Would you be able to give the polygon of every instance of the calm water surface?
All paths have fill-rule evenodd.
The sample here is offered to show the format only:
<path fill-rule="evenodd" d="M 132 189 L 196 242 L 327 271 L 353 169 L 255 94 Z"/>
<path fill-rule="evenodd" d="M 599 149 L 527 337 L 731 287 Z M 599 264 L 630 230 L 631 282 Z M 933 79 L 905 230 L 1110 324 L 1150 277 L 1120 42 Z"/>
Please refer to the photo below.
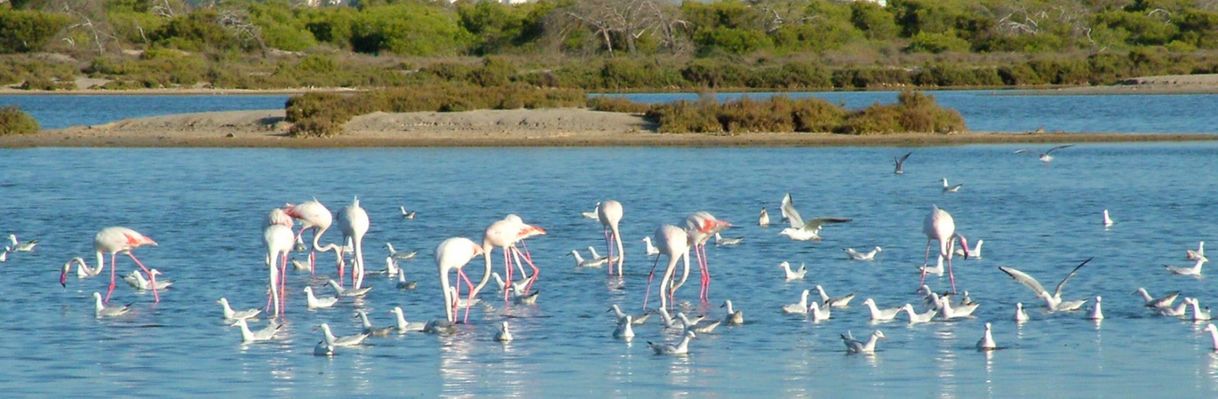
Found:
<path fill-rule="evenodd" d="M 1151 315 L 1131 292 L 1140 285 L 1156 294 L 1177 289 L 1208 304 L 1218 300 L 1211 280 L 1170 276 L 1160 264 L 1184 264 L 1183 253 L 1201 240 L 1218 241 L 1214 223 L 1218 145 L 1211 143 L 1081 146 L 1064 150 L 1049 167 L 1004 145 L 916 149 L 903 176 L 891 175 L 890 157 L 905 151 L 897 148 L 765 149 L 352 149 L 348 150 L 68 149 L 0 150 L 0 231 L 41 240 L 38 248 L 0 264 L 8 283 L 0 285 L 0 323 L 6 326 L 0 388 L 14 397 L 88 393 L 92 396 L 213 395 L 296 397 L 355 395 L 562 397 L 580 396 L 701 397 L 1038 397 L 1085 396 L 1214 397 L 1218 392 L 1218 360 L 1201 325 Z M 365 241 L 370 269 L 383 268 L 384 242 L 420 251 L 419 260 L 404 264 L 409 277 L 423 281 L 416 291 L 399 291 L 384 277 L 369 276 L 373 292 L 364 300 L 320 311 L 305 310 L 300 289 L 311 282 L 308 273 L 291 273 L 288 317 L 282 341 L 242 346 L 238 331 L 222 324 L 216 299 L 225 295 L 239 308 L 258 306 L 266 301 L 261 228 L 269 208 L 316 197 L 337 212 L 357 194 L 374 223 Z M 491 293 L 456 336 L 410 335 L 369 340 L 364 348 L 345 349 L 332 359 L 311 356 L 323 321 L 343 335 L 358 331 L 353 309 L 366 308 L 377 326 L 387 324 L 392 306 L 403 306 L 411 320 L 443 317 L 431 251 L 443 237 L 480 235 L 485 225 L 512 211 L 550 231 L 528 243 L 541 269 L 539 306 L 505 306 Z M 653 356 L 645 342 L 675 340 L 654 321 L 638 328 L 633 345 L 613 340 L 609 304 L 639 309 L 649 265 L 639 240 L 661 223 L 677 223 L 698 209 L 737 223 L 727 234 L 746 238 L 739 248 L 708 248 L 714 275 L 710 306 L 698 306 L 696 282 L 679 292 L 679 301 L 694 301 L 692 312 L 721 317 L 720 301 L 728 297 L 746 313 L 746 326 L 720 328 L 695 340 L 687 357 Z M 872 325 L 861 302 L 868 295 L 887 308 L 912 301 L 925 238 L 919 228 L 932 203 L 952 211 L 963 235 L 986 241 L 982 260 L 958 261 L 958 283 L 982 304 L 975 319 L 908 326 L 903 321 Z M 161 246 L 136 250 L 143 261 L 177 283 L 156 303 L 119 282 L 114 303 L 134 302 L 132 315 L 112 320 L 94 319 L 91 293 L 105 290 L 105 279 L 70 279 L 66 289 L 57 285 L 57 268 L 73 256 L 91 256 L 93 233 L 108 225 L 128 225 L 156 239 Z M 600 225 L 578 215 L 609 196 L 625 204 L 626 276 L 621 291 L 602 269 L 578 270 L 567 252 L 602 243 Z M 1103 295 L 1107 318 L 1101 325 L 1083 319 L 1083 313 L 1045 314 L 1031 293 L 996 269 L 1011 264 L 1052 285 L 1083 257 L 1096 257 L 1065 290 L 1068 299 Z M 773 211 L 788 190 L 805 215 L 841 215 L 855 222 L 825 228 L 823 243 L 794 242 L 754 225 L 763 204 Z M 781 314 L 779 308 L 818 283 L 834 294 L 857 292 L 861 298 L 823 324 Z M 876 327 L 888 334 L 876 356 L 846 356 L 839 333 L 869 334 Z M 875 263 L 848 262 L 841 249 L 878 245 L 885 249 Z M 775 265 L 784 260 L 809 266 L 807 281 L 785 283 Z M 972 349 L 988 320 L 1003 350 L 986 355 Z M 492 341 L 497 321 L 510 318 L 517 340 L 506 346 Z M 1009 320 L 1016 300 L 1029 306 L 1033 320 L 1019 327 Z M 938 178 L 966 184 L 959 194 L 941 195 Z M 1106 232 L 1099 222 L 1101 209 L 1109 208 L 1118 224 Z M 419 210 L 416 221 L 400 220 L 399 204 Z M 334 275 L 332 255 L 321 256 L 320 274 Z M 929 278 L 935 289 L 947 289 L 947 279 Z M 135 268 L 129 260 L 119 260 L 120 274 Z"/>

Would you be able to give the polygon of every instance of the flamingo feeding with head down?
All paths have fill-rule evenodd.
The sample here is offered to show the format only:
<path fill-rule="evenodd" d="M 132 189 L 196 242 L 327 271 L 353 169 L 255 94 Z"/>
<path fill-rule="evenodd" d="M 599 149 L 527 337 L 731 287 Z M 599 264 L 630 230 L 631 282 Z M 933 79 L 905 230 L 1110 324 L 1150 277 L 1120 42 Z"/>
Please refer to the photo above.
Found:
<path fill-rule="evenodd" d="M 717 219 L 710 212 L 700 211 L 692 214 L 686 218 L 686 229 L 690 242 L 693 246 L 699 265 L 701 277 L 700 299 L 704 302 L 709 301 L 709 288 L 711 279 L 705 247 L 706 242 L 717 233 L 731 226 L 729 222 Z"/>
<path fill-rule="evenodd" d="M 942 262 L 946 258 L 949 277 L 953 293 L 957 292 L 952 269 L 952 258 L 956 241 L 958 238 L 964 253 L 965 260 L 969 257 L 969 245 L 965 237 L 957 233 L 953 217 L 947 212 L 932 204 L 932 211 L 924 218 L 923 231 L 927 237 L 926 252 L 924 259 L 924 266 L 928 265 L 929 253 L 931 246 L 931 241 L 939 241 L 939 257 L 937 262 Z M 922 269 L 919 286 L 925 282 L 926 268 Z"/>
<path fill-rule="evenodd" d="M 462 268 L 471 260 L 484 252 L 483 248 L 467 238 L 461 237 L 455 237 L 444 240 L 437 246 L 435 256 L 444 303 L 447 321 L 451 323 L 456 321 L 455 315 L 457 302 L 457 298 L 454 294 L 455 287 L 450 283 L 448 273 L 455 269 L 458 275 L 458 282 L 463 278 L 470 290 L 464 321 L 468 322 L 469 306 L 473 301 L 473 297 L 477 292 L 469 278 L 463 273 Z"/>
<path fill-rule="evenodd" d="M 142 246 L 148 245 L 157 246 L 156 242 L 150 238 L 127 227 L 115 226 L 101 229 L 95 236 L 94 241 L 97 264 L 96 269 L 99 273 L 105 265 L 103 254 L 110 253 L 111 281 L 104 301 L 107 305 L 116 285 L 116 254 L 123 251 L 148 275 L 152 285 L 155 302 L 159 303 L 159 294 L 156 288 L 156 279 L 139 259 L 135 257 L 131 251 Z M 67 266 L 61 271 L 60 284 L 66 286 Z"/>
<path fill-rule="evenodd" d="M 351 241 L 353 246 L 355 256 L 352 269 L 352 283 L 353 289 L 361 289 L 364 276 L 364 259 L 362 249 L 362 241 L 370 226 L 369 218 L 366 211 L 360 207 L 358 197 L 353 199 L 352 204 L 345 208 L 340 215 L 339 224 L 340 229 L 343 233 L 343 242 Z M 341 287 L 342 277 L 340 272 L 340 277 L 338 281 Z"/>
<path fill-rule="evenodd" d="M 482 251 L 486 268 L 482 279 L 474 290 L 474 294 L 481 290 L 489 280 L 492 267 L 491 253 L 495 247 L 502 248 L 504 253 L 505 273 L 505 284 L 511 284 L 513 275 L 513 259 L 517 260 L 517 266 L 524 275 L 523 266 L 519 265 L 521 257 L 521 251 L 516 247 L 516 243 L 521 242 L 526 238 L 536 235 L 544 235 L 545 231 L 543 228 L 526 224 L 517 215 L 510 215 L 504 219 L 494 222 L 485 230 Z M 526 293 L 531 290 L 531 286 L 538 276 L 539 270 L 531 261 L 531 256 L 526 252 L 522 259 L 533 268 L 533 274 L 528 278 L 529 282 L 524 289 Z M 510 298 L 510 292 L 504 291 L 504 301 L 507 302 Z"/>
<path fill-rule="evenodd" d="M 268 221 L 268 226 L 264 228 L 264 241 L 266 252 L 265 265 L 269 270 L 269 283 L 268 302 L 266 308 L 269 312 L 272 308 L 272 302 L 275 316 L 282 315 L 286 309 L 285 291 L 286 281 L 286 259 L 294 244 L 295 239 L 292 229 L 293 220 L 284 210 L 276 208 L 271 211 Z"/>
<path fill-rule="evenodd" d="M 622 277 L 622 265 L 624 261 L 624 250 L 619 231 L 619 223 L 623 215 L 623 209 L 621 203 L 615 200 L 607 200 L 602 202 L 597 209 L 598 218 L 600 222 L 604 227 L 604 232 L 608 254 L 609 264 L 608 273 L 612 276 L 615 260 L 617 265 L 618 277 Z M 614 242 L 616 242 L 616 257 L 615 259 Z"/>
<path fill-rule="evenodd" d="M 689 262 L 690 238 L 686 230 L 670 225 L 663 225 L 655 231 L 655 240 L 659 245 L 660 254 L 668 257 L 668 262 L 660 283 L 659 291 L 661 302 L 661 309 L 667 308 L 670 299 L 674 296 L 676 291 L 687 279 L 689 272 Z M 679 282 L 670 288 L 678 259 L 684 259 L 684 270 L 683 275 Z M 659 259 L 658 255 L 648 278 L 648 283 L 642 309 L 647 310 L 647 304 L 650 294 L 650 288 Z"/>
<path fill-rule="evenodd" d="M 332 250 L 338 253 L 339 246 L 332 243 L 325 246 L 320 245 L 320 238 L 332 224 L 333 216 L 329 210 L 316 199 L 313 199 L 296 205 L 286 204 L 283 208 L 286 214 L 301 221 L 302 225 L 300 230 L 296 235 L 296 239 L 300 240 L 306 230 L 313 230 L 312 246 L 309 255 L 309 270 L 316 271 L 316 253 Z M 338 270 L 339 274 L 339 280 L 342 280 L 343 270 L 340 258 Z"/>

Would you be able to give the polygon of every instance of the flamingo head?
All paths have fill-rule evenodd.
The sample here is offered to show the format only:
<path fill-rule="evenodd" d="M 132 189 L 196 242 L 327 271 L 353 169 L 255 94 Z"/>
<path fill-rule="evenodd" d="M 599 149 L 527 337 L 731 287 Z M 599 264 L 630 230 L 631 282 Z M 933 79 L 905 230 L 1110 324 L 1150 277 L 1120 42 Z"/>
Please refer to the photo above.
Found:
<path fill-rule="evenodd" d="M 61 274 L 59 278 L 59 282 L 62 287 L 66 288 L 66 283 L 67 275 L 69 271 L 71 266 L 71 262 L 64 264 L 61 270 Z"/>
<path fill-rule="evenodd" d="M 956 237 L 958 237 L 964 254 L 964 258 L 967 259 L 971 256 L 970 254 L 970 250 L 967 238 L 960 234 L 956 234 Z"/>
<path fill-rule="evenodd" d="M 525 225 L 518 234 L 519 239 L 524 239 L 535 236 L 542 235 L 546 235 L 546 230 L 540 226 L 530 225 Z"/>

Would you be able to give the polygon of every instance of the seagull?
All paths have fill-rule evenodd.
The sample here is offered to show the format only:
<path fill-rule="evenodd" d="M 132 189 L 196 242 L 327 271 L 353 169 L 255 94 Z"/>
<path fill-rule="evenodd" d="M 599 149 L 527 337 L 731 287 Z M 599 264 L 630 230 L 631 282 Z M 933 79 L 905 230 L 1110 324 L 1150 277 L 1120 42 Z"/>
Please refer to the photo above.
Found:
<path fill-rule="evenodd" d="M 942 193 L 954 193 L 958 192 L 963 185 L 963 183 L 958 184 L 954 185 L 949 185 L 947 178 L 945 177 L 941 178 L 942 184 Z"/>
<path fill-rule="evenodd" d="M 940 317 L 944 320 L 952 320 L 962 318 L 969 318 L 976 310 L 980 305 L 976 303 L 967 304 L 961 303 L 958 308 L 952 305 L 950 297 L 941 297 L 936 293 L 930 293 L 932 303 L 939 311 Z"/>
<path fill-rule="evenodd" d="M 991 327 L 991 323 L 987 322 L 985 325 L 985 329 L 983 337 L 977 342 L 976 346 L 977 350 L 982 351 L 991 351 L 997 349 L 995 342 L 992 336 Z"/>
<path fill-rule="evenodd" d="M 743 312 L 739 310 L 735 310 L 732 303 L 730 299 L 726 299 L 721 307 L 726 307 L 726 315 L 724 321 L 729 325 L 744 325 L 744 317 Z"/>
<path fill-rule="evenodd" d="M 692 331 L 687 331 L 679 343 L 675 345 L 671 344 L 658 344 L 648 341 L 648 345 L 656 355 L 683 355 L 688 354 L 688 348 L 689 342 L 697 335 Z"/>
<path fill-rule="evenodd" d="M 7 262 L 8 256 L 11 251 L 12 253 L 12 250 L 10 246 L 5 246 L 4 250 L 0 252 L 0 263 L 2 263 Z"/>
<path fill-rule="evenodd" d="M 901 310 L 901 308 L 895 308 L 879 309 L 872 298 L 866 298 L 863 303 L 865 305 L 870 309 L 870 320 L 873 322 L 885 322 L 893 320 Z"/>
<path fill-rule="evenodd" d="M 1103 212 L 1103 224 L 1106 229 L 1109 228 L 1115 224 L 1115 222 L 1110 217 L 1108 209 L 1104 209 Z"/>
<path fill-rule="evenodd" d="M 785 281 L 799 280 L 803 280 L 807 272 L 807 269 L 805 265 L 801 263 L 800 269 L 793 271 L 790 266 L 790 262 L 784 261 L 777 265 L 784 270 L 785 276 Z"/>
<path fill-rule="evenodd" d="M 665 308 L 662 307 L 657 310 L 661 317 L 661 321 L 665 329 L 666 328 L 675 328 L 675 324 L 673 318 L 669 314 Z"/>
<path fill-rule="evenodd" d="M 607 256 L 601 256 L 597 251 L 594 246 L 588 246 L 587 249 L 591 255 L 589 259 L 598 260 L 604 259 L 607 263 L 612 263 L 616 262 L 617 258 L 611 258 Z"/>
<path fill-rule="evenodd" d="M 1204 328 L 1204 330 L 1210 333 L 1212 348 L 1213 351 L 1218 351 L 1218 327 L 1211 323 Z"/>
<path fill-rule="evenodd" d="M 822 307 L 820 303 L 814 301 L 810 303 L 808 310 L 812 317 L 812 322 L 817 323 L 827 320 L 831 317 L 831 306 L 826 305 Z"/>
<path fill-rule="evenodd" d="M 216 302 L 222 305 L 223 311 L 223 316 L 225 320 L 230 322 L 238 320 L 255 319 L 262 311 L 261 309 L 253 308 L 240 311 L 236 311 L 232 309 L 228 301 L 225 297 L 222 297 Z"/>
<path fill-rule="evenodd" d="M 445 319 L 439 319 L 437 320 L 432 320 L 427 322 L 423 328 L 422 332 L 430 334 L 441 335 L 450 335 L 456 333 L 456 324 Z"/>
<path fill-rule="evenodd" d="M 354 335 L 337 337 L 333 335 L 332 331 L 327 323 L 323 323 L 319 326 L 323 333 L 323 337 L 326 343 L 335 347 L 352 347 L 360 345 L 370 335 L 366 333 L 362 333 Z"/>
<path fill-rule="evenodd" d="M 1184 301 L 1191 306 L 1193 313 L 1192 321 L 1207 321 L 1212 319 L 1208 306 L 1204 310 L 1199 306 L 1199 302 L 1196 298 L 1186 297 Z"/>
<path fill-rule="evenodd" d="M 779 234 L 796 241 L 821 240 L 819 233 L 823 225 L 835 223 L 844 223 L 852 220 L 848 218 L 832 217 L 823 217 L 810 220 L 805 222 L 795 208 L 790 193 L 786 193 L 782 199 L 781 210 L 783 215 L 791 226 L 783 229 Z"/>
<path fill-rule="evenodd" d="M 1170 292 L 1159 298 L 1155 298 L 1150 295 L 1146 289 L 1139 287 L 1133 294 L 1139 295 L 1144 299 L 1146 308 L 1147 307 L 1159 309 L 1171 308 L 1174 302 L 1180 294 L 1179 290 Z"/>
<path fill-rule="evenodd" d="M 859 252 L 852 248 L 847 248 L 844 250 L 847 254 L 851 260 L 860 261 L 874 261 L 877 254 L 882 251 L 882 247 L 876 246 L 870 251 L 865 253 Z"/>
<path fill-rule="evenodd" d="M 700 334 L 713 332 L 723 321 L 721 320 L 707 320 L 704 318 L 696 322 L 691 322 L 683 312 L 678 312 L 677 316 L 681 321 L 685 329 L 685 330 L 695 332 Z"/>
<path fill-rule="evenodd" d="M 514 294 L 519 294 L 524 290 L 528 283 L 528 279 L 524 279 L 512 283 L 512 290 Z M 496 281 L 497 284 L 501 291 L 505 290 L 506 283 L 502 278 L 497 272 L 492 272 L 492 276 Z"/>
<path fill-rule="evenodd" d="M 1088 316 L 1088 319 L 1093 320 L 1100 320 L 1104 319 L 1102 308 L 1102 297 L 1097 295 L 1094 299 L 1094 304 Z"/>
<path fill-rule="evenodd" d="M 633 321 L 632 320 L 632 316 L 627 315 L 623 318 L 619 319 L 617 324 L 613 333 L 614 338 L 623 340 L 628 342 L 632 340 L 635 335 L 632 328 Z"/>
<path fill-rule="evenodd" d="M 899 175 L 903 175 L 904 171 L 903 166 L 905 162 L 912 154 L 912 152 L 907 152 L 906 154 L 900 157 L 894 157 L 894 174 Z"/>
<path fill-rule="evenodd" d="M 1183 317 L 1186 315 L 1189 304 L 1187 301 L 1182 301 L 1181 303 L 1174 307 L 1161 308 L 1157 309 L 1160 315 L 1164 316 L 1177 317 Z"/>
<path fill-rule="evenodd" d="M 855 295 L 853 292 L 839 297 L 830 297 L 826 292 L 821 285 L 817 284 L 814 288 L 817 290 L 822 302 L 832 308 L 844 308 L 848 307 L 850 302 L 854 299 Z"/>
<path fill-rule="evenodd" d="M 378 328 L 374 327 L 373 326 L 364 310 L 356 310 L 356 317 L 360 319 L 363 327 L 363 333 L 372 336 L 376 336 L 380 337 L 387 336 L 394 332 L 398 331 L 397 326 L 390 326 Z"/>
<path fill-rule="evenodd" d="M 859 353 L 870 354 L 874 353 L 876 345 L 879 339 L 883 339 L 887 337 L 879 330 L 875 330 L 867 341 L 860 341 L 854 338 L 849 331 L 845 334 L 842 334 L 841 337 L 847 349 L 847 354 L 855 354 Z"/>
<path fill-rule="evenodd" d="M 744 237 L 732 237 L 726 238 L 722 237 L 720 233 L 716 232 L 714 236 L 716 241 L 714 241 L 716 246 L 737 246 L 743 241 Z"/>
<path fill-rule="evenodd" d="M 1061 149 L 1068 148 L 1074 146 L 1073 144 L 1066 144 L 1053 147 L 1043 153 L 1039 154 L 1038 159 L 1045 163 L 1050 163 L 1055 158 L 1050 154 L 1054 151 Z M 1029 150 L 1025 149 L 1019 149 L 1013 152 L 1017 154 L 1029 153 Z"/>
<path fill-rule="evenodd" d="M 417 211 L 411 210 L 408 211 L 404 206 L 399 206 L 400 211 L 401 215 L 404 220 L 411 220 L 415 219 Z"/>
<path fill-rule="evenodd" d="M 509 330 L 509 326 L 507 321 L 502 321 L 500 328 L 494 337 L 495 341 L 506 343 L 510 342 L 514 339 Z"/>
<path fill-rule="evenodd" d="M 414 259 L 417 255 L 418 251 L 401 252 L 397 251 L 391 243 L 385 242 L 386 246 L 389 253 L 389 257 L 396 261 L 408 261 Z"/>
<path fill-rule="evenodd" d="M 908 303 L 901 307 L 901 310 L 905 311 L 909 318 L 909 323 L 910 325 L 930 322 L 938 314 L 938 309 L 933 308 L 923 313 L 917 313 L 911 304 Z"/>
<path fill-rule="evenodd" d="M 1200 241 L 1199 245 L 1197 250 L 1186 250 L 1186 260 L 1196 260 L 1200 259 L 1205 258 L 1204 249 L 1204 241 Z"/>
<path fill-rule="evenodd" d="M 1023 308 L 1022 302 L 1016 302 L 1016 308 L 1015 312 L 1014 319 L 1017 323 L 1021 323 L 1025 322 L 1029 320 L 1029 316 Z"/>
<path fill-rule="evenodd" d="M 309 271 L 310 269 L 307 263 L 293 258 L 290 262 L 293 266 L 293 270 L 300 271 Z"/>
<path fill-rule="evenodd" d="M 969 251 L 969 257 L 965 258 L 966 259 L 974 258 L 978 260 L 982 258 L 981 253 L 984 240 L 981 240 L 977 240 L 973 249 Z M 955 248 L 954 254 L 958 256 L 964 256 L 965 252 L 963 248 Z M 942 276 L 942 270 L 940 270 L 939 275 Z"/>
<path fill-rule="evenodd" d="M 333 356 L 335 353 L 335 346 L 328 344 L 323 340 L 318 342 L 314 349 L 313 354 L 316 356 Z"/>
<path fill-rule="evenodd" d="M 304 291 L 306 294 L 306 301 L 308 309 L 313 309 L 330 308 L 338 301 L 338 297 L 325 297 L 319 298 L 314 296 L 313 291 L 311 287 L 305 286 Z"/>
<path fill-rule="evenodd" d="M 417 286 L 417 281 L 409 280 L 411 281 L 406 280 L 405 272 L 400 272 L 398 275 L 398 281 L 396 287 L 400 290 L 414 290 Z"/>
<path fill-rule="evenodd" d="M 619 321 L 619 322 L 624 319 L 628 316 L 630 316 L 633 324 L 638 325 L 642 325 L 650 318 L 652 313 L 646 312 L 641 315 L 629 315 L 622 311 L 617 304 L 613 304 L 607 312 L 611 311 L 615 313 L 615 319 Z"/>
<path fill-rule="evenodd" d="M 1181 267 L 1166 265 L 1163 266 L 1170 272 L 1177 275 L 1190 276 L 1199 278 L 1202 277 L 1202 265 L 1209 260 L 1205 257 L 1196 258 L 1196 263 L 1191 267 Z"/>
<path fill-rule="evenodd" d="M 396 306 L 388 312 L 395 314 L 396 322 L 396 328 L 399 334 L 415 331 L 413 332 L 423 331 L 426 326 L 426 323 L 418 322 L 408 322 L 405 317 L 402 309 L 400 306 Z"/>
<path fill-rule="evenodd" d="M 122 279 L 132 287 L 139 291 L 145 291 L 153 289 L 152 285 L 148 280 L 144 278 L 142 273 L 138 270 L 133 270 L 131 274 L 125 275 Z M 161 290 L 165 290 L 171 286 L 173 282 L 169 280 L 162 280 L 157 281 L 155 289 L 159 291 Z M 156 269 L 151 269 L 149 272 L 154 275 L 162 274 Z"/>
<path fill-rule="evenodd" d="M 366 287 L 355 289 L 345 289 L 342 287 L 335 281 L 331 279 L 328 283 L 336 292 L 339 297 L 361 297 L 369 293 L 372 287 Z"/>
<path fill-rule="evenodd" d="M 524 305 L 535 305 L 539 296 L 541 290 L 538 289 L 529 294 L 518 294 L 514 296 L 514 303 Z"/>
<path fill-rule="evenodd" d="M 1088 258 L 1078 265 L 1059 282 L 1051 295 L 1036 279 L 1025 273 L 1009 266 L 1000 266 L 999 269 L 1030 289 L 1039 297 L 1045 301 L 1045 304 L 1049 311 L 1072 311 L 1077 310 L 1085 304 L 1087 300 L 1063 301 L 1061 296 L 1062 290 L 1067 282 L 1084 266 L 1094 258 Z"/>
<path fill-rule="evenodd" d="M 768 227 L 770 223 L 770 220 L 767 209 L 764 207 L 762 207 L 759 216 L 758 221 L 758 225 L 762 227 Z"/>
<path fill-rule="evenodd" d="M 10 234 L 9 239 L 12 245 L 10 250 L 6 246 L 6 252 L 31 252 L 35 248 L 39 241 L 36 239 L 23 242 L 19 241 L 15 234 Z"/>
<path fill-rule="evenodd" d="M 808 298 L 810 294 L 810 290 L 805 289 L 801 294 L 801 300 L 797 303 L 784 305 L 782 309 L 784 313 L 793 314 L 806 314 L 808 311 Z"/>
<path fill-rule="evenodd" d="M 97 318 L 112 317 L 122 316 L 130 311 L 131 302 L 121 307 L 111 306 L 107 307 L 102 301 L 100 293 L 95 292 L 93 295 L 95 299 L 95 315 Z"/>
<path fill-rule="evenodd" d="M 592 268 L 601 267 L 608 263 L 608 257 L 604 257 L 589 259 L 584 259 L 577 250 L 572 250 L 569 255 L 575 258 L 576 267 L 587 268 Z"/>
<path fill-rule="evenodd" d="M 582 217 L 588 219 L 595 220 L 599 220 L 598 212 L 599 213 L 600 202 L 596 202 L 594 209 L 590 211 L 581 212 Z"/>
<path fill-rule="evenodd" d="M 919 265 L 917 268 L 920 273 L 927 275 L 933 275 L 941 277 L 945 272 L 946 269 L 942 261 L 943 257 L 938 257 L 939 260 L 936 266 L 924 265 Z"/>
<path fill-rule="evenodd" d="M 645 236 L 642 241 L 646 244 L 646 254 L 650 257 L 654 256 L 658 256 L 660 252 L 653 244 L 650 236 Z"/>
<path fill-rule="evenodd" d="M 257 331 L 251 331 L 247 323 L 247 319 L 238 319 L 230 326 L 240 327 L 240 331 L 242 336 L 242 343 L 247 344 L 261 341 L 265 341 L 274 339 L 274 336 L 282 326 L 282 324 L 271 322 L 268 323 L 266 327 Z"/>

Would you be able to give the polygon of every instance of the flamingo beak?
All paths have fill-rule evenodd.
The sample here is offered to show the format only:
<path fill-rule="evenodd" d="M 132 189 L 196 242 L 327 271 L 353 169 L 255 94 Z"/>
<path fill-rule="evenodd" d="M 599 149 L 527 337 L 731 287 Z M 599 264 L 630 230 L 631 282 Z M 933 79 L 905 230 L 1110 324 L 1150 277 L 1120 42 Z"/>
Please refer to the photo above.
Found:
<path fill-rule="evenodd" d="M 961 243 L 962 249 L 964 253 L 964 257 L 966 260 L 970 257 L 970 253 L 969 246 L 967 239 L 963 236 L 959 236 Z"/>
<path fill-rule="evenodd" d="M 59 283 L 62 285 L 60 286 L 66 288 L 66 280 L 68 271 L 70 267 L 69 265 L 65 265 L 61 270 L 61 274 L 59 278 Z"/>
<path fill-rule="evenodd" d="M 531 226 L 531 230 L 536 233 L 540 235 L 546 235 L 546 230 L 543 228 L 539 226 Z"/>

